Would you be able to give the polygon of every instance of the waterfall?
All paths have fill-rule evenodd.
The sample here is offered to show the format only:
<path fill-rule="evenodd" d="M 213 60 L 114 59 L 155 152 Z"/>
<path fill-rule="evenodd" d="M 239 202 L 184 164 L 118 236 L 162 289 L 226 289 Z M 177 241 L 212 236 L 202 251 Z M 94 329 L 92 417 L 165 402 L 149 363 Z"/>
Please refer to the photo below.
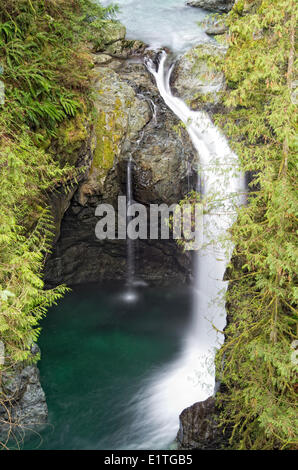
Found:
<path fill-rule="evenodd" d="M 166 68 L 167 53 L 163 52 L 160 56 L 158 68 L 149 57 L 145 62 L 148 69 L 155 78 L 161 96 L 166 104 L 180 119 L 186 127 L 197 153 L 197 166 L 198 170 L 197 187 L 201 191 L 204 203 L 204 244 L 196 254 L 193 319 L 190 330 L 183 341 L 180 356 L 163 370 L 156 371 L 147 378 L 142 388 L 130 404 L 136 415 L 129 431 L 130 439 L 135 449 L 167 448 L 175 438 L 179 427 L 178 416 L 184 409 L 213 395 L 215 391 L 215 367 L 214 362 L 216 350 L 223 344 L 224 336 L 222 332 L 226 324 L 226 315 L 223 295 L 227 288 L 227 282 L 223 281 L 224 272 L 230 259 L 233 247 L 227 236 L 227 231 L 235 222 L 237 206 L 242 202 L 243 180 L 239 172 L 237 156 L 230 149 L 227 140 L 214 125 L 206 112 L 190 110 L 184 102 L 171 94 L 170 79 L 173 67 Z"/>
<path fill-rule="evenodd" d="M 203 197 L 204 209 L 204 245 L 196 254 L 195 287 L 196 294 L 195 313 L 197 327 L 192 326 L 192 331 L 196 342 L 219 347 L 223 340 L 223 335 L 218 333 L 216 329 L 222 331 L 225 325 L 225 311 L 223 305 L 216 305 L 217 297 L 223 298 L 222 293 L 228 285 L 222 281 L 226 267 L 230 259 L 233 247 L 227 239 L 227 231 L 233 225 L 236 215 L 236 209 L 243 201 L 243 179 L 239 172 L 237 156 L 231 150 L 226 139 L 214 125 L 207 113 L 200 111 L 192 111 L 180 98 L 173 96 L 170 87 L 170 81 L 173 65 L 167 70 L 166 65 L 167 54 L 163 51 L 157 71 L 151 59 L 146 61 L 147 67 L 155 78 L 160 93 L 166 104 L 181 120 L 185 124 L 190 137 L 197 152 L 197 160 L 198 170 L 197 185 Z M 211 327 L 212 322 L 217 329 Z"/>
<path fill-rule="evenodd" d="M 126 288 L 125 292 L 123 296 L 123 300 L 127 302 L 133 302 L 137 300 L 137 293 L 135 289 L 136 282 L 135 279 L 135 241 L 128 237 L 126 239 Z M 127 227 L 132 218 L 129 211 L 134 201 L 133 198 L 133 160 L 131 156 L 130 156 L 127 162 L 126 185 L 126 223 Z"/>
<path fill-rule="evenodd" d="M 128 286 L 132 286 L 134 278 L 135 270 L 135 260 L 134 245 L 133 241 L 127 236 L 127 277 L 126 281 Z M 129 215 L 129 209 L 133 203 L 133 194 L 132 171 L 132 157 L 130 156 L 127 162 L 126 190 L 127 192 L 127 227 L 132 217 Z"/>

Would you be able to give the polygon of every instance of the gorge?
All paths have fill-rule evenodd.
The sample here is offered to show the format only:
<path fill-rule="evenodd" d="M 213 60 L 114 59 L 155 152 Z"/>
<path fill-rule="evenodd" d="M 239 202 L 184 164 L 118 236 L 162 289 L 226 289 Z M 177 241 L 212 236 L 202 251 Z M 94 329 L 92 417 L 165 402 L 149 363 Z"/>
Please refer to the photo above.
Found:
<path fill-rule="evenodd" d="M 0 449 L 87 450 L 142 450 L 297 449 L 297 330 L 296 183 L 295 120 L 297 87 L 295 71 L 295 23 L 298 12 L 293 0 L 202 0 L 187 2 L 183 0 L 119 0 L 117 8 L 107 0 L 6 0 L 0 3 L 0 221 Z"/>
<path fill-rule="evenodd" d="M 214 353 L 223 341 L 223 330 L 226 323 L 223 296 L 227 283 L 222 280 L 232 249 L 224 238 L 235 219 L 235 212 L 243 186 L 237 167 L 237 158 L 230 150 L 225 139 L 214 126 L 206 112 L 190 110 L 182 100 L 172 94 L 171 87 L 179 89 L 179 60 L 190 48 L 207 43 L 207 50 L 222 50 L 196 26 L 196 20 L 202 20 L 206 14 L 202 11 L 189 9 L 176 0 L 162 5 L 159 1 L 150 6 L 150 18 L 147 2 L 119 2 L 122 9 L 120 18 L 127 28 L 127 36 L 133 46 L 128 58 L 121 56 L 125 32 L 120 27 L 108 49 L 103 53 L 94 55 L 95 89 L 100 92 L 95 105 L 113 132 L 121 132 L 115 147 L 116 157 L 104 173 L 95 166 L 95 156 L 88 173 L 70 201 L 70 205 L 62 221 L 61 231 L 53 253 L 46 265 L 46 281 L 49 286 L 64 282 L 74 287 L 74 293 L 67 297 L 45 320 L 41 344 L 44 358 L 40 365 L 50 409 L 50 423 L 55 430 L 41 431 L 42 448 L 165 449 L 172 445 L 178 432 L 180 413 L 186 408 L 213 395 L 215 388 Z M 182 252 L 173 241 L 153 240 L 106 240 L 100 243 L 95 237 L 95 207 L 101 202 L 114 204 L 118 194 L 126 194 L 128 206 L 135 200 L 146 205 L 153 203 L 176 203 L 194 188 L 205 197 L 204 244 L 197 255 Z M 202 93 L 216 93 L 223 85 L 222 77 L 204 70 L 194 75 L 186 60 L 190 95 L 201 88 Z M 85 398 L 71 392 L 61 376 L 58 383 L 56 367 L 68 370 L 70 383 L 77 380 L 71 370 L 71 352 L 76 346 L 80 349 L 75 354 L 76 369 Z M 150 347 L 161 351 L 154 361 L 142 365 L 142 350 L 131 336 L 135 331 L 147 341 L 154 332 Z M 94 381 L 93 359 L 89 366 L 87 342 L 94 342 L 100 363 L 98 383 Z M 139 357 L 138 362 L 113 343 L 115 333 L 122 341 L 130 339 L 129 349 Z M 122 390 L 106 375 L 105 367 L 112 367 Z M 116 361 L 117 353 L 123 365 L 122 379 L 110 361 Z M 92 398 L 93 394 L 109 408 L 109 414 L 104 413 Z M 110 332 L 104 350 L 99 343 L 104 339 L 101 328 Z M 64 359 L 59 367 L 56 361 L 59 349 L 64 351 Z M 96 406 L 97 421 L 89 417 L 84 400 L 93 414 Z M 99 334 L 97 340 L 89 335 L 91 324 Z M 67 336 L 52 336 L 60 330 L 69 330 Z M 137 310 L 151 319 L 136 319 Z M 72 335 L 70 349 L 65 344 L 68 334 Z M 38 438 L 28 443 L 26 447 L 39 445 Z M 168 344 L 168 353 L 162 352 L 161 342 Z M 188 32 L 175 28 L 177 20 Z M 82 341 L 76 332 L 77 326 L 83 331 Z M 157 20 L 162 23 L 153 31 L 152 24 Z M 177 9 L 186 19 L 181 24 Z M 86 372 L 93 377 L 89 387 Z M 177 290 L 176 284 L 181 282 L 186 286 Z M 97 442 L 87 439 L 98 434 Z M 135 375 L 127 380 L 130 368 Z M 170 49 L 169 55 L 162 49 L 165 45 Z M 160 312 L 161 318 L 155 316 L 156 307 Z M 96 431 L 96 425 L 106 430 Z M 109 387 L 113 396 L 106 395 Z M 72 310 L 74 319 L 68 319 Z M 193 277 L 193 287 L 188 286 Z M 111 347 L 111 357 L 106 349 Z"/>

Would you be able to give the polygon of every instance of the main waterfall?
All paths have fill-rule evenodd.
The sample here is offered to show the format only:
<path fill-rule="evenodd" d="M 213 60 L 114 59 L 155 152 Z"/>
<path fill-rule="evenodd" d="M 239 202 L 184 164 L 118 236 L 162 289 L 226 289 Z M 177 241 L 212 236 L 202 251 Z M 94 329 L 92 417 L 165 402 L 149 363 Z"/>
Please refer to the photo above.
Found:
<path fill-rule="evenodd" d="M 135 0 L 119 0 L 120 8 L 119 19 L 126 25 L 128 37 L 141 39 L 149 45 L 151 50 L 156 50 L 156 61 L 145 57 L 145 65 L 155 79 L 160 94 L 165 103 L 181 121 L 186 128 L 197 154 L 197 163 L 192 165 L 197 171 L 197 182 L 196 189 L 200 191 L 204 208 L 204 243 L 200 250 L 195 253 L 195 270 L 194 275 L 192 320 L 187 332 L 181 340 L 180 354 L 166 367 L 150 372 L 140 388 L 126 408 L 130 416 L 135 416 L 132 422 L 127 426 L 125 438 L 120 430 L 115 436 L 115 444 L 117 448 L 134 449 L 155 449 L 168 448 L 175 439 L 179 425 L 179 414 L 186 408 L 213 395 L 216 387 L 215 366 L 214 362 L 216 350 L 222 345 L 224 339 L 223 330 L 226 324 L 226 316 L 224 298 L 228 283 L 223 281 L 225 270 L 230 259 L 233 247 L 229 238 L 229 230 L 235 221 L 237 207 L 243 202 L 244 180 L 240 174 L 237 156 L 230 149 L 227 140 L 212 122 L 207 113 L 200 111 L 192 111 L 183 100 L 173 95 L 170 84 L 170 80 L 173 67 L 166 52 L 160 51 L 168 46 L 175 55 L 180 55 L 198 43 L 205 43 L 210 40 L 198 26 L 197 22 L 205 18 L 206 12 L 198 8 L 192 9 L 185 6 L 184 0 L 155 0 L 151 2 Z M 190 162 L 186 161 L 189 188 Z"/>
<path fill-rule="evenodd" d="M 195 290 L 196 294 L 195 311 L 195 317 L 196 329 L 193 324 L 191 328 L 196 340 L 201 344 L 208 343 L 208 338 L 212 339 L 212 347 L 220 346 L 224 336 L 217 331 L 222 331 L 225 325 L 225 312 L 222 295 L 227 287 L 227 283 L 223 281 L 224 272 L 230 259 L 233 247 L 229 241 L 228 232 L 235 220 L 237 207 L 244 201 L 244 180 L 238 168 L 238 158 L 231 150 L 226 139 L 212 122 L 207 113 L 200 111 L 192 111 L 180 98 L 173 96 L 170 86 L 170 81 L 173 65 L 167 68 L 167 54 L 162 51 L 157 69 L 150 59 L 146 61 L 147 67 L 154 77 L 161 95 L 168 107 L 179 117 L 186 127 L 197 153 L 198 181 L 197 188 L 199 188 L 203 198 L 204 210 L 204 245 L 196 255 Z"/>
<path fill-rule="evenodd" d="M 134 410 L 135 418 L 128 431 L 128 442 L 118 442 L 125 448 L 141 449 L 168 448 L 175 438 L 179 425 L 178 418 L 183 409 L 199 401 L 203 401 L 214 394 L 216 385 L 215 368 L 214 360 L 216 351 L 222 344 L 224 339 L 223 330 L 226 324 L 226 315 L 224 301 L 224 294 L 228 283 L 223 281 L 224 273 L 231 256 L 233 247 L 228 236 L 228 230 L 235 221 L 237 207 L 243 200 L 243 179 L 239 173 L 237 156 L 230 150 L 227 140 L 214 125 L 206 112 L 191 111 L 183 101 L 171 93 L 170 78 L 173 67 L 167 67 L 167 54 L 161 51 L 157 67 L 150 58 L 145 59 L 146 66 L 155 78 L 160 93 L 167 106 L 179 117 L 186 127 L 197 153 L 198 183 L 202 194 L 204 207 L 204 245 L 196 254 L 193 319 L 188 332 L 182 342 L 180 355 L 172 363 L 162 370 L 157 370 L 147 378 L 139 391 L 129 405 Z"/>

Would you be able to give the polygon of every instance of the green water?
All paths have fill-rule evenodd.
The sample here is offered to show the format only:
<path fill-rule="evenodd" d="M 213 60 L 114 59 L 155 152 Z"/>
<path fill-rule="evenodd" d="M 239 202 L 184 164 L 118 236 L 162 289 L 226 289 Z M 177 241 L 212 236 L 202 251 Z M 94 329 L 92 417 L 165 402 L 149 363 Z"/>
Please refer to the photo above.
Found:
<path fill-rule="evenodd" d="M 63 299 L 57 307 L 51 309 L 42 324 L 43 330 L 39 342 L 42 352 L 42 359 L 40 363 L 41 382 L 46 394 L 49 411 L 49 424 L 37 435 L 32 435 L 25 443 L 25 449 L 117 449 L 134 446 L 130 439 L 129 428 L 134 418 L 133 398 L 149 376 L 172 361 L 180 353 L 181 337 L 190 320 L 191 298 L 187 289 L 154 289 L 147 288 L 140 291 L 138 300 L 134 304 L 123 302 L 120 286 L 81 286 Z"/>

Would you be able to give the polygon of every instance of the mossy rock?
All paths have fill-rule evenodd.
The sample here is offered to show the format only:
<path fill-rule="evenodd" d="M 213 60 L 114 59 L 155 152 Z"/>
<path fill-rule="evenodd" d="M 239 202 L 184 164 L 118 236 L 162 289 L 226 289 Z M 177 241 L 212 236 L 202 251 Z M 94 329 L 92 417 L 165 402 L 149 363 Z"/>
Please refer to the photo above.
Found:
<path fill-rule="evenodd" d="M 109 21 L 111 22 L 106 23 L 104 27 L 99 30 L 99 34 L 95 36 L 92 40 L 94 47 L 95 51 L 100 52 L 107 52 L 109 48 L 111 50 L 115 49 L 115 44 L 117 45 L 116 47 L 117 51 L 121 46 L 122 42 L 125 42 L 126 30 L 125 26 L 119 22 L 113 21 Z"/>
<path fill-rule="evenodd" d="M 78 156 L 78 152 L 88 137 L 88 133 L 87 128 L 88 119 L 87 115 L 83 112 L 84 113 L 78 113 L 74 118 L 65 121 L 60 125 L 57 138 L 58 148 L 59 153 L 63 162 L 64 163 L 68 163 L 75 166 Z"/>
<path fill-rule="evenodd" d="M 125 38 L 126 34 L 126 30 L 125 26 L 118 22 L 108 22 L 104 28 L 105 45 L 106 44 L 111 44 L 120 40 L 126 39 Z"/>
<path fill-rule="evenodd" d="M 220 92 L 224 90 L 225 86 L 225 81 L 224 74 L 216 68 L 223 58 L 226 52 L 225 46 L 214 44 L 202 44 L 193 48 L 180 58 L 175 67 L 171 80 L 171 84 L 175 93 L 193 107 L 197 107 L 195 103 L 204 103 L 209 102 L 218 104 Z"/>
<path fill-rule="evenodd" d="M 123 136 L 123 130 L 122 125 L 123 113 L 122 104 L 119 98 L 116 98 L 112 113 L 107 113 L 104 111 L 99 111 L 97 121 L 95 128 L 96 138 L 97 142 L 93 160 L 92 169 L 96 168 L 99 172 L 99 176 L 103 176 L 113 167 L 114 159 L 119 153 L 119 146 Z"/>
<path fill-rule="evenodd" d="M 124 143 L 126 139 L 131 142 L 137 140 L 141 129 L 148 123 L 151 118 L 151 112 L 148 103 L 137 98 L 134 90 L 126 81 L 122 81 L 117 73 L 108 67 L 101 67 L 99 66 L 94 69 L 95 80 L 94 87 L 95 96 L 94 103 L 97 114 L 94 125 L 96 137 L 96 145 L 90 172 L 87 179 L 80 187 L 78 196 L 80 204 L 84 205 L 89 197 L 93 195 L 104 195 L 106 191 L 105 186 L 107 180 L 122 157 L 122 151 Z"/>
<path fill-rule="evenodd" d="M 138 100 L 133 89 L 125 82 L 120 80 L 119 77 L 113 70 L 105 68 L 96 68 L 97 79 L 95 85 L 96 96 L 95 105 L 97 112 L 96 132 L 97 142 L 92 168 L 96 168 L 100 177 L 104 176 L 113 167 L 114 159 L 120 156 L 122 142 L 127 138 L 134 138 L 150 119 L 150 111 L 147 104 L 143 101 Z"/>

